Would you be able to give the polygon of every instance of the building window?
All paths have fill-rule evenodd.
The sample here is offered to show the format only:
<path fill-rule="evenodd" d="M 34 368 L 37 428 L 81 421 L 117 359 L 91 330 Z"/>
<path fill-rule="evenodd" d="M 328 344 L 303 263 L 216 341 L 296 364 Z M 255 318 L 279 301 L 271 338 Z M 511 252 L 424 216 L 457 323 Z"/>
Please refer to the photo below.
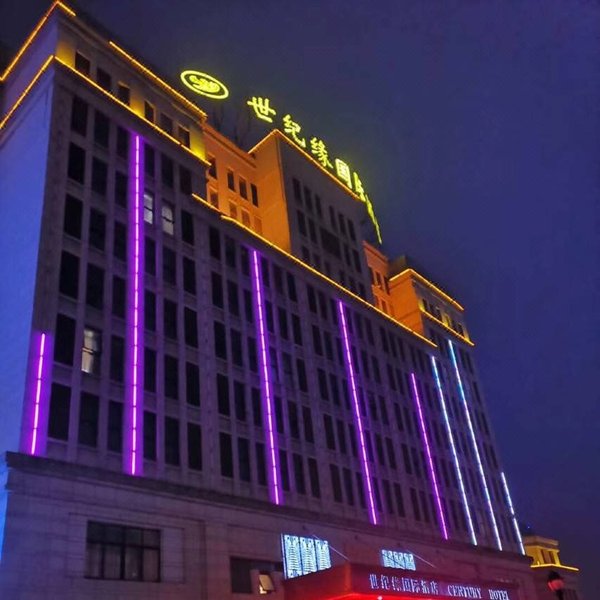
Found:
<path fill-rule="evenodd" d="M 86 578 L 155 582 L 160 581 L 160 531 L 155 529 L 144 529 L 89 521 L 87 527 L 86 552 Z"/>
<path fill-rule="evenodd" d="M 130 88 L 120 81 L 117 86 L 117 98 L 126 105 L 130 105 Z"/>
<path fill-rule="evenodd" d="M 83 148 L 71 143 L 69 147 L 68 164 L 68 177 L 77 182 L 83 184 L 85 177 L 85 152 Z"/>
<path fill-rule="evenodd" d="M 154 195 L 150 190 L 145 190 L 144 195 L 144 221 L 149 224 L 154 224 Z"/>
<path fill-rule="evenodd" d="M 143 435 L 144 439 L 143 443 L 144 459 L 155 461 L 156 459 L 156 414 L 148 411 L 144 411 Z"/>
<path fill-rule="evenodd" d="M 179 435 L 179 420 L 169 417 L 165 417 L 165 463 L 176 466 L 180 464 Z"/>
<path fill-rule="evenodd" d="M 129 132 L 121 127 L 117 127 L 117 142 L 116 146 L 117 156 L 124 159 L 128 159 L 129 147 Z"/>
<path fill-rule="evenodd" d="M 164 232 L 170 235 L 174 235 L 175 228 L 174 223 L 174 212 L 175 210 L 173 204 L 164 200 L 161 207 L 162 223 L 162 227 Z"/>
<path fill-rule="evenodd" d="M 71 392 L 70 387 L 54 383 L 51 389 L 48 428 L 48 437 L 65 441 L 68 439 L 69 427 L 70 399 Z"/>
<path fill-rule="evenodd" d="M 97 375 L 100 369 L 101 347 L 101 335 L 99 331 L 87 327 L 84 329 L 82 355 L 81 370 L 86 373 Z"/>
<path fill-rule="evenodd" d="M 239 192 L 241 197 L 245 199 L 248 199 L 247 183 L 246 180 L 240 177 L 239 182 Z"/>
<path fill-rule="evenodd" d="M 187 427 L 188 467 L 193 470 L 202 470 L 202 459 L 201 436 L 201 429 L 199 425 L 192 423 L 188 423 Z"/>
<path fill-rule="evenodd" d="M 79 52 L 77 51 L 75 54 L 75 69 L 79 72 L 89 77 L 90 72 L 91 64 L 89 59 Z"/>
<path fill-rule="evenodd" d="M 331 566 L 330 550 L 328 541 L 314 538 L 283 534 L 281 537 L 284 573 L 284 578 L 291 578 L 330 568 Z"/>
<path fill-rule="evenodd" d="M 211 177 L 216 178 L 217 176 L 217 167 L 216 158 L 213 156 L 208 156 L 208 161 L 210 164 L 208 171 L 208 173 Z"/>
<path fill-rule="evenodd" d="M 85 392 L 82 392 L 81 396 L 79 416 L 78 444 L 94 447 L 97 446 L 99 406 L 99 396 Z"/>
<path fill-rule="evenodd" d="M 109 451 L 120 452 L 122 451 L 123 424 L 123 403 L 119 402 L 111 401 L 109 403 L 108 420 L 107 443 L 107 447 Z"/>
<path fill-rule="evenodd" d="M 96 110 L 94 118 L 94 142 L 99 146 L 106 149 L 109 145 L 110 122 L 107 116 Z"/>
<path fill-rule="evenodd" d="M 72 102 L 71 119 L 71 130 L 85 137 L 87 133 L 88 103 L 75 95 Z"/>
<path fill-rule="evenodd" d="M 154 122 L 155 118 L 155 108 L 150 102 L 146 101 L 144 103 L 144 115 L 145 119 L 151 122 Z"/>
<path fill-rule="evenodd" d="M 59 293 L 77 300 L 78 294 L 79 270 L 79 258 L 69 252 L 63 251 L 61 255 L 60 271 L 59 276 Z"/>
<path fill-rule="evenodd" d="M 173 131 L 173 122 L 172 118 L 167 115 L 161 112 L 160 117 L 160 125 L 161 129 L 162 129 L 169 134 L 172 135 Z"/>
<path fill-rule="evenodd" d="M 63 364 L 72 365 L 73 361 L 75 336 L 75 320 L 67 316 L 58 313 L 56 321 L 55 337 L 54 358 L 55 361 Z"/>
<path fill-rule="evenodd" d="M 227 172 L 227 184 L 229 189 L 233 191 L 235 191 L 235 185 L 234 174 L 232 170 L 228 169 Z"/>
<path fill-rule="evenodd" d="M 88 264 L 86 282 L 86 304 L 91 307 L 99 309 L 103 309 L 104 285 L 104 270 L 96 265 Z"/>
<path fill-rule="evenodd" d="M 177 132 L 177 138 L 181 144 L 185 147 L 190 148 L 190 130 L 180 125 L 178 125 Z"/>
<path fill-rule="evenodd" d="M 163 153 L 161 156 L 161 171 L 162 183 L 166 186 L 172 189 L 174 186 L 174 161 L 165 155 Z"/>
<path fill-rule="evenodd" d="M 110 74 L 101 68 L 97 68 L 97 72 L 96 77 L 98 85 L 104 89 L 110 92 L 112 87 L 112 83 Z"/>
<path fill-rule="evenodd" d="M 91 186 L 93 191 L 98 194 L 104 196 L 106 195 L 107 188 L 108 168 L 107 164 L 103 161 L 94 157 L 92 163 L 92 177 Z"/>
<path fill-rule="evenodd" d="M 74 238 L 81 239 L 83 208 L 82 202 L 72 196 L 66 195 L 65 208 L 63 224 L 63 229 L 64 233 Z"/>
<path fill-rule="evenodd" d="M 255 184 L 251 184 L 251 200 L 253 205 L 258 207 L 259 203 L 258 192 L 257 188 Z"/>

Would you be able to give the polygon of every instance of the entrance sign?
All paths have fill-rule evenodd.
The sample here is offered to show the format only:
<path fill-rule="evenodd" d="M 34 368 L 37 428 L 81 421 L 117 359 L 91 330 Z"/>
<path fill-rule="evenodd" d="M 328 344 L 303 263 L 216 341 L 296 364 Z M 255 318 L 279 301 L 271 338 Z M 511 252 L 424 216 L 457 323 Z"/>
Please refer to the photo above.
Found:
<path fill-rule="evenodd" d="M 208 74 L 199 71 L 191 70 L 186 70 L 181 73 L 181 79 L 186 87 L 199 94 L 214 99 L 224 99 L 229 96 L 229 92 L 226 86 L 214 77 Z"/>
<path fill-rule="evenodd" d="M 286 600 L 340 600 L 350 598 L 354 600 L 444 600 L 459 598 L 481 600 L 518 600 L 519 596 L 517 585 L 501 581 L 461 580 L 460 576 L 440 574 L 436 572 L 426 572 L 414 571 L 403 573 L 395 569 L 361 564 L 346 563 L 323 571 L 283 581 Z"/>

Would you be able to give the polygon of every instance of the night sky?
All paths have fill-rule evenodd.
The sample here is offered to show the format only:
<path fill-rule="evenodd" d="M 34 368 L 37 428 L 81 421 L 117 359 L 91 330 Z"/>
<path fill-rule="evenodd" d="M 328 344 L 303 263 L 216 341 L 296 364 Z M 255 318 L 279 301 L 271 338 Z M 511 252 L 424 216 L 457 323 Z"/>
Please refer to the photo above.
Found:
<path fill-rule="evenodd" d="M 216 75 L 228 85 L 233 96 L 226 102 L 226 122 L 246 125 L 244 102 L 251 94 L 270 96 L 274 107 L 295 117 L 306 134 L 324 138 L 331 151 L 350 162 L 361 175 L 383 227 L 384 249 L 389 255 L 408 254 L 426 268 L 428 274 L 467 307 L 467 322 L 477 346 L 477 359 L 498 443 L 520 519 L 531 523 L 538 534 L 560 539 L 563 562 L 582 567 L 586 600 L 594 600 L 600 588 L 600 571 L 596 564 L 600 534 L 600 403 L 598 382 L 600 359 L 600 3 L 574 0 L 505 1 L 407 0 L 244 1 L 144 0 L 115 1 L 91 0 L 77 3 L 137 55 L 176 83 L 182 69 L 193 68 Z M 16 49 L 50 3 L 42 0 L 0 0 L 0 40 Z M 247 146 L 263 131 L 259 126 L 247 136 Z M 216 106 L 203 102 L 209 112 Z"/>

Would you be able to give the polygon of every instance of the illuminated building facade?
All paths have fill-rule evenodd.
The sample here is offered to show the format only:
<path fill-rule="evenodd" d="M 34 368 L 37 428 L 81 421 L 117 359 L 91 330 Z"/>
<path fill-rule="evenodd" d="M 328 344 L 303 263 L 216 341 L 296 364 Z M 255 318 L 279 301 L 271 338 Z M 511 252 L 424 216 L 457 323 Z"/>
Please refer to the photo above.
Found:
<path fill-rule="evenodd" d="M 202 110 L 61 3 L 56 2 L 3 74 L 0 101 L 0 247 L 5 258 L 0 310 L 2 318 L 0 450 L 4 453 L 0 502 L 0 596 L 11 598 L 107 598 L 235 598 L 262 593 L 285 598 L 283 579 L 353 563 L 375 565 L 356 589 L 356 597 L 429 597 L 444 588 L 446 596 L 482 592 L 511 600 L 536 598 L 507 486 L 485 410 L 462 306 L 421 275 L 399 261 L 391 262 L 367 240 L 375 239 L 366 204 L 280 131 L 274 130 L 247 152 L 210 126 Z"/>

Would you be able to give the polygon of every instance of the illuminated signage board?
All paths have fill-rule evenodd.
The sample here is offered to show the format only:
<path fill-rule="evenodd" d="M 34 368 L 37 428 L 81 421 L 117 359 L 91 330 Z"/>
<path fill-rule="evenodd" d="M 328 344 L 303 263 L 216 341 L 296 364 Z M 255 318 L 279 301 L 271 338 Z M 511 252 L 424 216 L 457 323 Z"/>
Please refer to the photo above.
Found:
<path fill-rule="evenodd" d="M 413 554 L 404 552 L 383 549 L 381 552 L 381 564 L 385 567 L 412 570 L 416 570 L 415 559 Z"/>
<path fill-rule="evenodd" d="M 288 113 L 284 114 L 276 121 L 278 113 L 268 97 L 258 96 L 253 96 L 245 102 L 252 110 L 255 117 L 267 123 L 278 127 L 296 145 L 311 156 L 324 170 L 328 172 L 353 193 L 364 203 L 368 214 L 374 226 L 378 241 L 382 242 L 380 227 L 374 212 L 373 206 L 365 189 L 359 174 L 345 161 L 340 158 L 331 155 L 327 146 L 323 139 L 314 136 L 308 137 L 302 131 L 302 126 Z M 221 81 L 206 73 L 194 70 L 184 70 L 180 76 L 181 80 L 186 87 L 196 93 L 212 99 L 221 100 L 229 97 L 229 90 Z"/>
<path fill-rule="evenodd" d="M 510 589 L 482 584 L 461 583 L 449 582 L 437 577 L 428 576 L 401 576 L 391 575 L 387 572 L 379 572 L 372 570 L 368 572 L 352 573 L 361 577 L 361 581 L 355 581 L 355 588 L 369 592 L 375 592 L 387 596 L 396 594 L 401 595 L 410 594 L 416 597 L 431 597 L 464 598 L 484 600 L 516 600 L 516 596 Z"/>
<path fill-rule="evenodd" d="M 379 224 L 375 216 L 372 204 L 366 192 L 361 179 L 357 172 L 342 159 L 331 156 L 327 145 L 320 137 L 308 137 L 302 133 L 302 126 L 294 120 L 291 114 L 287 113 L 282 116 L 279 124 L 284 134 L 299 147 L 312 156 L 319 165 L 338 179 L 343 185 L 356 194 L 365 205 L 370 218 L 375 228 L 378 240 L 381 244 L 381 234 Z M 271 103 L 271 99 L 267 97 L 253 96 L 245 102 L 252 110 L 256 118 L 275 125 L 275 118 L 278 113 Z"/>
<path fill-rule="evenodd" d="M 214 99 L 224 99 L 229 96 L 229 92 L 226 86 L 214 77 L 208 74 L 199 71 L 191 70 L 186 70 L 181 73 L 180 77 L 184 85 L 196 93 Z"/>
<path fill-rule="evenodd" d="M 284 567 L 284 576 L 287 578 L 292 578 L 327 569 L 331 567 L 331 562 L 329 544 L 326 540 L 322 540 L 317 538 L 284 534 L 281 536 L 282 552 Z"/>

